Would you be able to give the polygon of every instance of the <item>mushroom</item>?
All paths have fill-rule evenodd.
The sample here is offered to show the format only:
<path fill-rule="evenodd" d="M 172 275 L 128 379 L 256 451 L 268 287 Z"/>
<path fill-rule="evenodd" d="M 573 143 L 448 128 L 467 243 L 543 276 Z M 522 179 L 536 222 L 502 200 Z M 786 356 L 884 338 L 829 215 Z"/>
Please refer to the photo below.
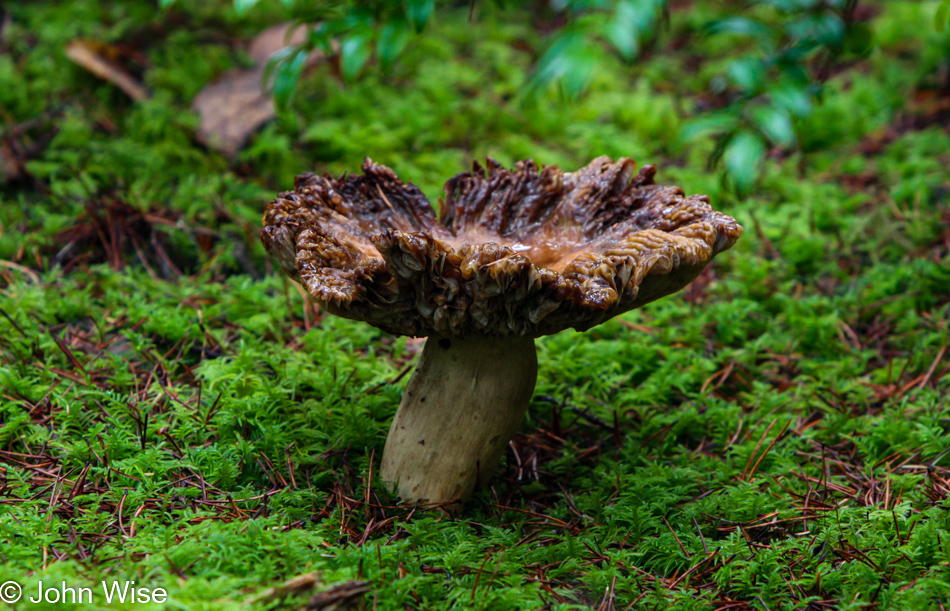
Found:
<path fill-rule="evenodd" d="M 262 240 L 270 255 L 291 278 L 300 282 L 327 312 L 368 323 L 390 334 L 428 338 L 389 431 L 379 475 L 407 502 L 437 504 L 452 512 L 489 482 L 506 446 L 522 422 L 537 380 L 535 338 L 571 327 L 582 331 L 683 288 L 719 253 L 731 247 L 743 232 L 734 219 L 712 209 L 705 195 L 685 196 L 679 187 L 654 185 L 655 166 L 646 165 L 636 173 L 633 159 L 598 157 L 578 171 L 566 173 L 554 166 L 540 167 L 529 159 L 508 170 L 489 158 L 485 169 L 476 161 L 471 172 L 457 175 L 446 183 L 437 218 L 430 203 L 415 184 L 401 182 L 393 171 L 366 158 L 362 175 L 320 176 L 305 174 L 266 208 Z"/>

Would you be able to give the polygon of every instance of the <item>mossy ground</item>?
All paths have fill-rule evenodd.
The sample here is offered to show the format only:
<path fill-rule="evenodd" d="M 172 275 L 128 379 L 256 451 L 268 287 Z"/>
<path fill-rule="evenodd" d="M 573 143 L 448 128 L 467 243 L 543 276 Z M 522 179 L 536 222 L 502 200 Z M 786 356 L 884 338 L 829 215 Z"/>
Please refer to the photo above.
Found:
<path fill-rule="evenodd" d="M 358 82 L 342 86 L 324 66 L 305 77 L 293 111 L 270 123 L 233 162 L 195 142 L 190 100 L 215 75 L 247 61 L 236 42 L 283 18 L 275 1 L 239 19 L 227 3 L 181 2 L 164 14 L 153 3 L 76 1 L 7 4 L 12 17 L 0 40 L 0 108 L 4 136 L 34 151 L 21 178 L 0 188 L 0 582 L 89 584 L 124 579 L 169 591 L 168 609 L 238 609 L 257 593 L 302 573 L 320 572 L 319 591 L 355 580 L 370 581 L 365 609 L 823 609 L 942 609 L 950 607 L 950 196 L 947 74 L 950 36 L 932 27 L 937 2 L 871 2 L 877 46 L 869 58 L 843 66 L 802 128 L 801 151 L 770 157 L 758 189 L 740 201 L 704 165 L 713 143 L 684 144 L 678 133 L 735 45 L 699 35 L 697 27 L 726 5 L 702 1 L 672 12 L 672 32 L 636 65 L 602 64 L 589 94 L 577 102 L 551 95 L 529 103 L 518 96 L 542 39 L 524 14 L 487 15 L 469 24 L 464 10 L 444 10 L 427 36 L 414 42 L 389 75 L 372 68 Z M 301 171 L 353 171 L 367 154 L 437 196 L 443 180 L 488 154 L 506 164 L 525 157 L 571 169 L 602 153 L 660 164 L 659 181 L 703 193 L 747 228 L 744 237 L 687 290 L 583 334 L 566 332 L 539 341 L 540 381 L 525 424 L 493 485 L 457 520 L 394 506 L 372 475 L 418 345 L 351 321 L 324 316 L 270 266 L 256 236 L 263 206 Z M 138 104 L 67 60 L 63 46 L 79 37 L 116 47 L 154 95 Z M 264 600 L 249 607 L 297 608 L 310 596 Z"/>

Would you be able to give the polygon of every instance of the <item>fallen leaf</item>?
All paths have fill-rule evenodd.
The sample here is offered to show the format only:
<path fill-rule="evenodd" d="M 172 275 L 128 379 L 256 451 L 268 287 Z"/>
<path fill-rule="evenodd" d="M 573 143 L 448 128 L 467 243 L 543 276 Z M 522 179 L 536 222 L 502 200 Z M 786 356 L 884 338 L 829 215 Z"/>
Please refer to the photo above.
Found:
<path fill-rule="evenodd" d="M 285 47 L 302 43 L 306 38 L 306 29 L 290 22 L 270 27 L 259 34 L 252 40 L 248 47 L 248 54 L 254 61 L 256 65 L 264 65 L 273 53 Z"/>
<path fill-rule="evenodd" d="M 200 141 L 209 146 L 231 156 L 239 151 L 250 135 L 275 116 L 274 102 L 262 94 L 261 87 L 263 68 L 258 68 L 251 71 L 235 71 L 227 73 L 219 79 L 207 86 L 197 95 L 192 104 L 192 109 L 199 113 L 200 123 L 197 134 Z"/>
<path fill-rule="evenodd" d="M 150 95 L 141 84 L 124 69 L 98 54 L 93 45 L 87 41 L 76 40 L 69 43 L 66 48 L 66 54 L 71 60 L 96 76 L 113 84 L 124 92 L 135 101 L 141 101 L 149 99 Z"/>
<path fill-rule="evenodd" d="M 275 117 L 275 107 L 272 99 L 262 91 L 262 80 L 264 69 L 271 55 L 282 48 L 303 42 L 306 36 L 304 28 L 294 28 L 290 22 L 271 27 L 259 34 L 249 45 L 248 52 L 255 63 L 254 68 L 229 70 L 203 89 L 192 102 L 192 109 L 198 113 L 200 121 L 197 136 L 201 142 L 230 156 L 236 155 L 250 136 L 267 122 Z M 322 54 L 314 53 L 308 59 L 309 64 L 322 60 Z"/>

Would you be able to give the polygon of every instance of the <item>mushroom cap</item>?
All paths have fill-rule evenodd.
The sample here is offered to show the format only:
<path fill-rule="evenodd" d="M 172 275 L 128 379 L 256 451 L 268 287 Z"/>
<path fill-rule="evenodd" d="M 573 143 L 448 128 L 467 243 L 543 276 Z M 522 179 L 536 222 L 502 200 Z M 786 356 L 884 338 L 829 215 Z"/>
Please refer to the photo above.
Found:
<path fill-rule="evenodd" d="M 510 171 L 489 158 L 485 169 L 476 161 L 471 172 L 459 174 L 446 183 L 438 220 L 428 200 L 414 184 L 401 182 L 392 170 L 367 158 L 362 165 L 363 175 L 319 176 L 309 173 L 297 177 L 294 190 L 282 193 L 265 210 L 262 239 L 270 255 L 291 278 L 301 282 L 321 306 L 335 315 L 365 321 L 391 334 L 413 336 L 516 335 L 538 337 L 571 327 L 583 331 L 627 311 L 677 291 L 696 278 L 715 255 L 731 247 L 743 231 L 733 218 L 713 210 L 706 195 L 685 196 L 679 187 L 652 184 L 657 167 L 647 164 L 634 175 L 635 161 L 600 156 L 578 171 L 566 173 L 555 166 L 539 167 L 531 160 L 521 161 Z"/>

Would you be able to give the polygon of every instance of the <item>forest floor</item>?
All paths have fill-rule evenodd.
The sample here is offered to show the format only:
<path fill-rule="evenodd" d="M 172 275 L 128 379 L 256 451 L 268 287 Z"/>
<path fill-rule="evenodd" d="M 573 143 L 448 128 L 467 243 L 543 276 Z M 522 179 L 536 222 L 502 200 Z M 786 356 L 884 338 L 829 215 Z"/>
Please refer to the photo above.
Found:
<path fill-rule="evenodd" d="M 683 143 L 680 128 L 699 109 L 715 102 L 708 84 L 732 52 L 696 32 L 717 2 L 672 11 L 671 31 L 636 65 L 605 62 L 586 96 L 574 102 L 552 93 L 527 105 L 518 96 L 543 38 L 528 18 L 477 19 L 446 9 L 387 74 L 371 66 L 358 81 L 344 86 L 326 65 L 309 69 L 291 110 L 264 126 L 233 159 L 199 143 L 191 101 L 208 82 L 231 68 L 250 65 L 245 43 L 284 17 L 277 1 L 238 17 L 227 3 L 179 3 L 164 13 L 145 0 L 109 3 L 74 1 L 14 3 L 0 35 L 0 581 L 14 581 L 33 597 L 39 585 L 95 588 L 94 605 L 19 602 L 14 608 L 102 608 L 102 581 L 167 590 L 165 604 L 112 603 L 111 608 L 226 609 L 250 608 L 481 609 L 947 609 L 950 605 L 950 37 L 932 27 L 936 2 L 871 2 L 876 46 L 869 57 L 840 68 L 803 128 L 798 150 L 770 154 L 762 179 L 748 197 L 736 198 L 706 164 L 712 142 Z M 566 332 L 539 340 L 540 379 L 527 417 L 490 489 L 478 495 L 458 520 L 397 505 L 375 478 L 383 442 L 420 344 L 323 313 L 269 263 L 258 238 L 263 207 L 300 172 L 354 172 L 367 154 L 416 184 L 435 202 L 444 180 L 489 154 L 505 165 L 526 157 L 571 170 L 603 154 L 659 164 L 658 182 L 709 195 L 716 208 L 739 219 L 746 234 L 686 290 L 584 333 Z M 135 100 L 66 56 L 75 40 L 125 68 L 146 94 Z"/>

